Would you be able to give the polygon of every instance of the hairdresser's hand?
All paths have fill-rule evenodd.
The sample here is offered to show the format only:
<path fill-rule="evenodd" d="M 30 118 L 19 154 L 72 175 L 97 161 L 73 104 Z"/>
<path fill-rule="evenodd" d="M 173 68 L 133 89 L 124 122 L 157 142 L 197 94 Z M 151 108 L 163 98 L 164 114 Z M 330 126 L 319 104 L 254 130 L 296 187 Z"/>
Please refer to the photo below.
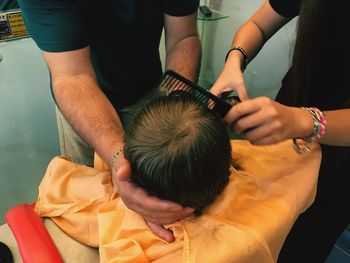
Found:
<path fill-rule="evenodd" d="M 164 228 L 163 225 L 173 223 L 192 214 L 195 210 L 192 208 L 185 208 L 178 204 L 170 201 L 162 200 L 148 194 L 141 188 L 136 186 L 129 181 L 131 174 L 131 167 L 129 162 L 122 156 L 119 157 L 112 169 L 112 178 L 114 186 L 116 186 L 119 193 L 123 201 L 128 208 L 143 216 L 152 231 L 161 238 L 169 242 L 174 242 L 174 237 L 171 231 Z"/>
<path fill-rule="evenodd" d="M 252 143 L 258 145 L 264 145 L 277 143 L 289 138 L 308 136 L 312 130 L 312 120 L 310 115 L 306 110 L 299 108 L 285 106 L 266 97 L 259 97 L 254 99 L 248 100 L 240 103 L 231 109 L 225 117 L 225 122 L 230 125 L 235 133 L 244 133 L 245 138 L 249 140 Z"/>
<path fill-rule="evenodd" d="M 245 101 L 245 100 L 249 99 L 246 88 L 245 82 L 240 68 L 240 64 L 232 58 L 233 59 L 228 59 L 223 69 L 218 78 L 212 87 L 211 86 L 210 92 L 219 97 L 225 94 L 229 94 L 233 91 L 235 91 L 239 97 L 241 101 Z"/>

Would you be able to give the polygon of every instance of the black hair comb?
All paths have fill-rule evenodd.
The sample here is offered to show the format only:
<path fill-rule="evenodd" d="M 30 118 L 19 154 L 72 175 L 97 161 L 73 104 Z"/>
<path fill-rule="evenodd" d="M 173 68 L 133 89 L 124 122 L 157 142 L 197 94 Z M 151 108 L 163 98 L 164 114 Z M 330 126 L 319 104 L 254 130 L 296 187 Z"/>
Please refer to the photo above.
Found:
<path fill-rule="evenodd" d="M 228 111 L 236 104 L 240 102 L 239 97 L 229 95 L 226 99 L 222 99 L 214 95 L 205 89 L 199 86 L 193 82 L 187 79 L 173 70 L 166 70 L 163 75 L 160 84 L 160 90 L 166 93 L 166 95 L 173 96 L 181 95 L 186 94 L 190 94 L 204 104 L 209 108 L 215 110 L 219 114 L 221 118 L 224 118 Z"/>

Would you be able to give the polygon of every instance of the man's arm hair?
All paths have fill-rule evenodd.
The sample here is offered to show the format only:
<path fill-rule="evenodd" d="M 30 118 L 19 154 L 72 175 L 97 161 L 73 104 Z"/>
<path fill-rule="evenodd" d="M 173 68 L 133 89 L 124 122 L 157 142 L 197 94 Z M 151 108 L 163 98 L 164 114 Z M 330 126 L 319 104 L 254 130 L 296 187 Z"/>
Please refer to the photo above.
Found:
<path fill-rule="evenodd" d="M 108 165 L 115 151 L 123 147 L 123 129 L 119 118 L 115 110 L 98 85 L 93 68 L 90 61 L 89 52 L 89 47 L 77 50 L 57 53 L 53 52 L 43 52 L 50 70 L 52 78 L 53 91 L 58 107 L 73 128 L 87 143 L 93 147 L 96 151 L 104 160 Z"/>
<path fill-rule="evenodd" d="M 165 28 L 166 62 L 165 69 L 172 69 L 178 72 L 182 75 L 193 81 L 197 81 L 201 48 L 197 28 L 197 11 L 192 14 L 187 16 L 177 17 L 165 15 Z"/>

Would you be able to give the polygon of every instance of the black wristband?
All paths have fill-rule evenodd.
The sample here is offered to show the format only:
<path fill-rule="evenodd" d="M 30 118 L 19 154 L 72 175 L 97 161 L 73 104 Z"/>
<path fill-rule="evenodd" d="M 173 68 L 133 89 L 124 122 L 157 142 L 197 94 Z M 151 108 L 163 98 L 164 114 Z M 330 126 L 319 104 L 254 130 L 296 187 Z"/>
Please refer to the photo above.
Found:
<path fill-rule="evenodd" d="M 248 64 L 248 57 L 247 53 L 243 48 L 239 47 L 234 47 L 230 49 L 227 53 L 225 58 L 225 62 L 226 62 L 230 53 L 235 50 L 239 51 L 243 56 L 243 63 L 241 69 L 242 72 L 244 72 Z"/>

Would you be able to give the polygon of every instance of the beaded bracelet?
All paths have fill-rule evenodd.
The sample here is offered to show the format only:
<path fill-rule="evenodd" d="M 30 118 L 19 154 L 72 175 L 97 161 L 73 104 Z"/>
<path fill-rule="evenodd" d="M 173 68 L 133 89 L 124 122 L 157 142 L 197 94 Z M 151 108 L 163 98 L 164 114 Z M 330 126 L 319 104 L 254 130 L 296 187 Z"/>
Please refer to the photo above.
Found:
<path fill-rule="evenodd" d="M 301 108 L 306 110 L 311 114 L 313 122 L 313 128 L 312 133 L 308 136 L 301 138 L 293 138 L 293 144 L 297 152 L 302 154 L 310 152 L 310 147 L 307 145 L 315 141 L 319 141 L 321 137 L 325 134 L 327 122 L 325 116 L 324 112 L 323 112 L 317 108 L 313 107 L 301 107 Z"/>
<path fill-rule="evenodd" d="M 225 58 L 225 62 L 226 62 L 230 53 L 235 50 L 239 51 L 243 56 L 243 63 L 241 69 L 242 72 L 244 72 L 248 64 L 248 56 L 246 51 L 242 48 L 237 46 L 238 47 L 234 47 L 230 49 L 227 53 Z"/>
<path fill-rule="evenodd" d="M 111 167 L 112 169 L 115 162 L 116 162 L 119 157 L 123 152 L 123 149 L 119 149 L 113 156 L 111 162 Z"/>

